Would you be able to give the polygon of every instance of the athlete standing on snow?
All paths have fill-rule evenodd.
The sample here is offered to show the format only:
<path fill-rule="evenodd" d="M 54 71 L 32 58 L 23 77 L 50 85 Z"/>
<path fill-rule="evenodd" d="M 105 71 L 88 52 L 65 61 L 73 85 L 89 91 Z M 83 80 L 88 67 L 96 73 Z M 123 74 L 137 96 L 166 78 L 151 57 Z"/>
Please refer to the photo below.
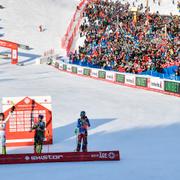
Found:
<path fill-rule="evenodd" d="M 86 115 L 85 111 L 82 111 L 80 114 L 80 118 L 79 118 L 77 123 L 77 127 L 75 131 L 75 132 L 78 136 L 77 139 L 78 137 L 77 142 L 77 146 L 76 151 L 79 152 L 80 152 L 81 148 L 81 143 L 82 145 L 82 150 L 83 152 L 87 152 L 87 148 L 88 140 L 87 142 L 88 132 L 88 128 L 90 127 L 90 123 L 88 117 Z"/>
<path fill-rule="evenodd" d="M 12 115 L 15 109 L 15 107 L 14 105 L 11 109 L 11 110 L 7 118 L 5 120 L 5 116 L 4 113 L 0 113 L 0 154 L 4 154 L 5 156 L 6 152 L 6 138 L 5 136 L 6 124 Z"/>
<path fill-rule="evenodd" d="M 34 153 L 40 153 L 42 152 L 43 142 L 45 137 L 44 133 L 45 135 L 45 128 L 46 126 L 44 121 L 43 120 L 44 116 L 40 114 L 38 117 L 38 122 L 33 125 L 32 129 L 36 130 L 35 131 L 34 142 Z"/>

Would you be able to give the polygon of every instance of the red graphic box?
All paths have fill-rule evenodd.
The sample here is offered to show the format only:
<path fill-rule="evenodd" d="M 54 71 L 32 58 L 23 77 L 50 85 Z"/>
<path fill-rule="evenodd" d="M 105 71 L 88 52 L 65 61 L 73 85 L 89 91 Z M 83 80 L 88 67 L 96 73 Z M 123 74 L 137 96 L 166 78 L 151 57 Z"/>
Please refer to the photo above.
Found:
<path fill-rule="evenodd" d="M 8 115 L 10 110 L 13 105 L 15 106 L 15 110 L 12 116 L 7 123 L 6 128 L 6 137 L 7 141 L 6 142 L 7 146 L 22 146 L 33 145 L 34 143 L 34 132 L 32 129 L 33 124 L 37 122 L 39 113 L 40 115 L 41 113 L 44 117 L 43 121 L 46 123 L 45 136 L 44 144 L 52 144 L 53 142 L 52 127 L 52 114 L 51 97 L 49 96 L 37 96 L 33 97 L 4 97 L 2 101 L 3 107 L 3 113 L 4 111 L 6 118 Z"/>

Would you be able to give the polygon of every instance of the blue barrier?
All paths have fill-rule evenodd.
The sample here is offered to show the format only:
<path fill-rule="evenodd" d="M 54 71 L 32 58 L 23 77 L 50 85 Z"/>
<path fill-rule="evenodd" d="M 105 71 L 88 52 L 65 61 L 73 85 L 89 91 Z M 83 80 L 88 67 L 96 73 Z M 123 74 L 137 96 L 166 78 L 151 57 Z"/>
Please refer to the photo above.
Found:
<path fill-rule="evenodd" d="M 178 66 L 170 66 L 172 67 L 164 68 L 162 73 L 156 72 L 158 71 L 150 70 L 144 72 L 138 73 L 141 75 L 147 75 L 157 77 L 164 79 L 168 79 L 173 80 L 180 81 L 180 76 L 176 76 L 175 73 L 178 68 Z M 86 60 L 83 61 L 77 60 L 74 61 L 69 63 L 72 64 L 79 65 L 84 67 L 95 68 L 101 69 L 103 68 L 98 65 L 95 65 L 86 61 Z M 112 67 L 107 67 L 106 65 L 106 67 L 102 69 L 107 70 L 111 70 L 112 72 Z"/>
<path fill-rule="evenodd" d="M 156 72 L 158 71 L 150 70 L 149 70 L 145 72 L 139 73 L 142 75 L 148 75 L 157 77 L 162 78 L 169 79 L 173 80 L 180 81 L 180 76 L 176 76 L 175 73 L 178 68 L 178 66 L 170 66 L 172 67 L 164 68 L 162 73 Z"/>

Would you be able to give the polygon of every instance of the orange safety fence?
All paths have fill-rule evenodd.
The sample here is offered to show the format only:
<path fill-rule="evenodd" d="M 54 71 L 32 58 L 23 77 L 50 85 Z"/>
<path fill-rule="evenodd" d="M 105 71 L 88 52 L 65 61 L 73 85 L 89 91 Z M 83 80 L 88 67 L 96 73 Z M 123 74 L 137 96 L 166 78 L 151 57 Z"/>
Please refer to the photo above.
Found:
<path fill-rule="evenodd" d="M 79 5 L 78 5 L 76 10 L 70 23 L 67 29 L 66 33 L 62 39 L 61 42 L 61 47 L 65 49 L 66 49 L 67 54 L 69 54 L 71 47 L 73 43 L 73 42 L 78 30 L 79 30 L 79 27 L 81 23 L 82 17 L 83 19 L 83 15 L 85 8 L 85 6 L 83 9 L 80 14 L 80 16 L 77 23 L 74 28 L 75 29 L 72 29 L 74 25 L 76 18 L 78 12 L 86 2 L 89 2 L 93 0 L 82 0 Z M 71 30 L 72 32 L 72 33 L 70 37 L 69 37 Z"/>
<path fill-rule="evenodd" d="M 83 13 L 85 9 L 86 8 L 84 8 L 81 13 L 80 16 L 80 17 L 77 23 L 71 36 L 69 40 L 68 39 L 68 43 L 66 49 L 67 54 L 69 54 L 69 53 L 71 49 L 71 47 L 73 43 L 74 39 L 76 36 L 80 26 L 82 18 L 83 18 Z"/>
<path fill-rule="evenodd" d="M 77 14 L 78 12 L 85 3 L 87 0 L 82 0 L 77 7 L 75 12 L 71 20 L 69 25 L 63 38 L 62 39 L 61 44 L 62 48 L 65 48 L 65 45 L 69 34 L 73 27 L 74 23 L 76 19 Z"/>

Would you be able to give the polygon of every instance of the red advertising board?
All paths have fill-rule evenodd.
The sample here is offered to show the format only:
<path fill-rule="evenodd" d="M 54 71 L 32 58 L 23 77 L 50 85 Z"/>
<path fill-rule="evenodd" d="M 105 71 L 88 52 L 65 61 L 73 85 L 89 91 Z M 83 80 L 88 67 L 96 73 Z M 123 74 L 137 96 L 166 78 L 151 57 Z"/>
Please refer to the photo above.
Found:
<path fill-rule="evenodd" d="M 14 164 L 33 163 L 40 163 L 59 162 L 74 162 L 93 161 L 119 161 L 120 159 L 120 155 L 119 151 L 98 151 L 94 152 L 63 152 L 51 153 L 33 154 L 16 154 L 4 155 L 0 155 L 0 164 Z"/>
<path fill-rule="evenodd" d="M 18 62 L 18 44 L 13 42 L 2 40 L 0 40 L 0 47 L 3 47 L 11 49 L 11 64 L 17 64 Z"/>
<path fill-rule="evenodd" d="M 51 97 L 47 96 L 43 96 L 45 97 L 7 97 L 3 98 L 3 112 L 4 112 L 6 117 L 7 117 L 12 106 L 13 105 L 15 106 L 15 110 L 7 123 L 6 128 L 6 142 L 7 146 L 22 146 L 33 145 L 34 143 L 34 131 L 32 131 L 32 128 L 33 124 L 37 122 L 38 116 L 41 113 L 44 117 L 43 121 L 46 123 L 45 138 L 44 143 L 47 144 L 52 144 L 53 140 L 52 133 L 52 120 L 51 101 Z"/>

